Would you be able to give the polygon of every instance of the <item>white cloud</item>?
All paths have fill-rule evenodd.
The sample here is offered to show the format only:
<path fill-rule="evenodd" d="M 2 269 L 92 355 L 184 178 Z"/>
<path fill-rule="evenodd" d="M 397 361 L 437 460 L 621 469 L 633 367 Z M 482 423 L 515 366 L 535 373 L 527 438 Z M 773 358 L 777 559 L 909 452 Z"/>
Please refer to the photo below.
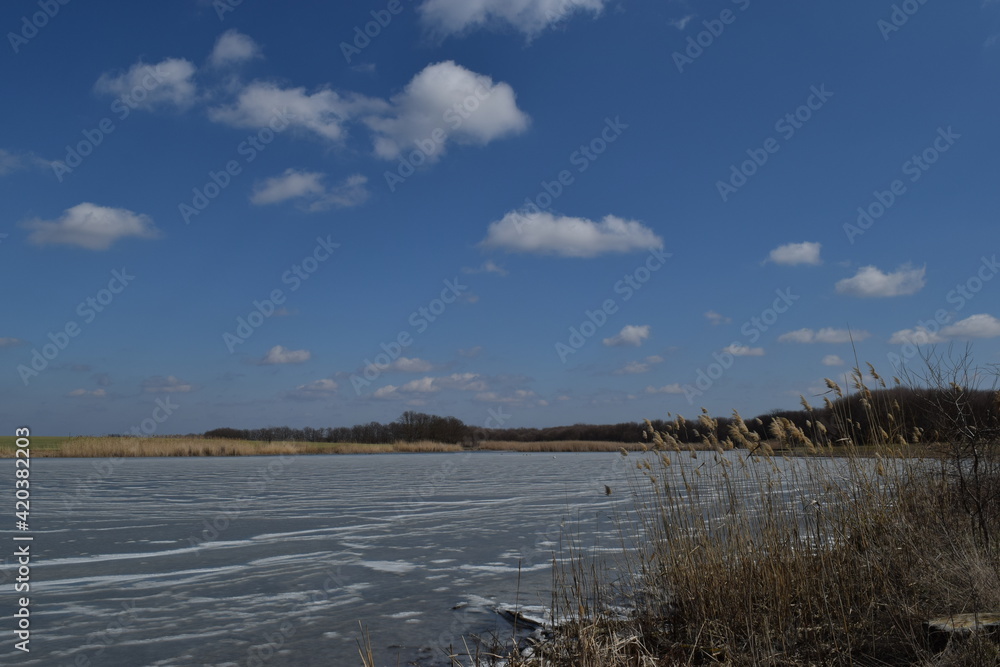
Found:
<path fill-rule="evenodd" d="M 403 372 L 426 372 L 432 370 L 433 366 L 430 362 L 417 358 L 409 358 L 401 356 L 389 365 L 387 369 Z"/>
<path fill-rule="evenodd" d="M 950 338 L 991 338 L 1000 336 L 1000 320 L 988 314 L 976 314 L 943 328 L 940 334 Z"/>
<path fill-rule="evenodd" d="M 142 386 L 144 391 L 150 393 L 186 393 L 194 391 L 194 385 L 184 382 L 173 376 L 161 377 L 163 376 L 153 376 L 143 381 Z"/>
<path fill-rule="evenodd" d="M 678 383 L 674 383 L 657 388 L 653 386 L 647 386 L 645 390 L 646 394 L 683 394 L 685 389 Z"/>
<path fill-rule="evenodd" d="M 25 344 L 25 341 L 17 338 L 9 337 L 0 337 L 0 348 L 5 347 L 11 347 L 23 345 Z"/>
<path fill-rule="evenodd" d="M 475 392 L 481 392 L 487 390 L 487 385 L 480 375 L 473 373 L 457 373 L 449 376 L 437 377 L 427 376 L 410 381 L 401 386 L 393 385 L 387 385 L 376 390 L 373 395 L 376 398 L 394 399 L 401 398 L 408 394 L 425 394 L 436 393 L 446 389 Z"/>
<path fill-rule="evenodd" d="M 863 267 L 851 278 L 841 280 L 836 283 L 836 289 L 838 293 L 861 297 L 889 297 L 914 294 L 924 287 L 925 283 L 924 278 L 926 267 L 912 268 L 908 265 L 903 265 L 895 272 L 886 274 L 874 266 Z"/>
<path fill-rule="evenodd" d="M 854 341 L 863 341 L 871 335 L 868 331 L 862 330 L 853 331 L 846 329 L 838 329 L 826 327 L 815 331 L 813 329 L 805 328 L 786 333 L 778 337 L 778 342 L 809 343 L 845 343 L 852 341 L 852 334 Z"/>
<path fill-rule="evenodd" d="M 470 358 L 476 357 L 481 354 L 483 350 L 483 346 L 473 346 L 475 347 L 459 349 L 458 354 L 463 357 Z"/>
<path fill-rule="evenodd" d="M 214 67 L 222 67 L 236 64 L 260 57 L 260 48 L 253 39 L 235 29 L 230 29 L 223 33 L 217 40 L 209 59 L 209 64 Z"/>
<path fill-rule="evenodd" d="M 991 338 L 1000 336 L 1000 320 L 988 314 L 975 314 L 942 328 L 938 331 L 932 331 L 923 326 L 918 326 L 912 329 L 905 329 L 894 332 L 888 342 L 892 344 L 904 344 L 921 345 L 943 343 L 953 339 Z"/>
<path fill-rule="evenodd" d="M 664 362 L 663 357 L 656 355 L 646 357 L 643 361 L 633 361 L 629 362 L 623 367 L 613 372 L 618 375 L 629 374 L 642 374 L 650 371 L 654 365 Z"/>
<path fill-rule="evenodd" d="M 73 397 L 90 397 L 103 398 L 107 396 L 106 390 L 102 389 L 88 390 L 81 388 L 69 391 L 68 396 Z"/>
<path fill-rule="evenodd" d="M 503 136 L 523 132 L 529 124 L 529 117 L 517 107 L 514 90 L 506 82 L 494 83 L 491 77 L 472 72 L 450 60 L 429 65 L 413 77 L 402 92 L 392 97 L 388 106 L 380 113 L 363 119 L 374 133 L 374 153 L 380 158 L 394 160 L 402 154 L 415 149 L 420 151 L 429 163 L 437 160 L 444 154 L 448 140 L 463 144 L 483 145 Z"/>
<path fill-rule="evenodd" d="M 778 264 L 787 265 L 796 265 L 800 264 L 817 265 L 822 263 L 820 256 L 821 244 L 814 242 L 805 242 L 801 243 L 793 243 L 782 245 L 770 251 L 768 261 Z"/>
<path fill-rule="evenodd" d="M 257 205 L 268 205 L 296 199 L 302 209 L 312 212 L 327 210 L 333 206 L 350 207 L 364 202 L 369 195 L 366 187 L 367 177 L 357 174 L 350 176 L 342 183 L 329 189 L 323 182 L 325 174 L 317 172 L 298 171 L 289 167 L 280 176 L 270 177 L 256 184 L 250 202 Z"/>
<path fill-rule="evenodd" d="M 822 357 L 821 363 L 826 366 L 842 366 L 846 363 L 837 355 L 833 354 L 829 354 Z"/>
<path fill-rule="evenodd" d="M 731 323 L 731 318 L 722 315 L 714 311 L 710 310 L 703 314 L 708 319 L 710 323 L 714 326 Z"/>
<path fill-rule="evenodd" d="M 733 355 L 734 356 L 762 356 L 765 354 L 765 350 L 760 347 L 754 348 L 744 345 L 736 344 L 732 344 L 722 349 L 722 351 Z"/>
<path fill-rule="evenodd" d="M 304 87 L 282 89 L 274 83 L 254 82 L 242 89 L 233 105 L 209 108 L 209 117 L 214 121 L 237 127 L 261 128 L 272 124 L 278 117 L 286 119 L 289 124 L 317 135 L 327 140 L 340 141 L 345 135 L 344 125 L 359 113 L 385 108 L 384 102 L 359 95 L 350 94 L 343 96 L 328 88 L 322 88 L 311 94 L 307 94 Z"/>
<path fill-rule="evenodd" d="M 263 359 L 258 364 L 263 365 L 292 364 L 307 362 L 311 357 L 311 352 L 305 349 L 299 350 L 289 350 L 280 345 L 276 345 L 270 349 Z"/>
<path fill-rule="evenodd" d="M 617 335 L 603 340 L 604 346 L 622 346 L 626 345 L 639 346 L 650 336 L 651 330 L 651 325 L 626 325 Z"/>
<path fill-rule="evenodd" d="M 476 394 L 474 398 L 476 401 L 490 403 L 521 403 L 536 396 L 534 391 L 522 389 L 518 389 L 511 393 L 506 395 L 495 392 L 483 392 Z M 539 401 L 539 404 L 548 404 L 543 401 Z"/>
<path fill-rule="evenodd" d="M 96 92 L 125 98 L 131 107 L 149 109 L 159 106 L 172 106 L 178 109 L 186 109 L 194 103 L 197 95 L 196 86 L 194 82 L 195 66 L 188 60 L 176 58 L 168 58 L 155 65 L 147 65 L 139 61 L 125 72 L 115 75 L 108 73 L 102 74 L 93 87 Z"/>
<path fill-rule="evenodd" d="M 88 202 L 84 202 L 64 211 L 61 217 L 53 221 L 37 219 L 26 221 L 21 225 L 31 231 L 28 240 L 38 245 L 53 244 L 63 244 L 74 245 L 93 250 L 106 250 L 117 240 L 128 237 L 152 239 L 160 237 L 160 233 L 149 216 L 135 213 L 126 209 L 99 206 Z"/>
<path fill-rule="evenodd" d="M 337 393 L 338 385 L 333 379 L 319 379 L 306 384 L 300 385 L 292 392 L 290 392 L 290 396 L 295 399 L 310 400 L 319 400 L 331 397 Z"/>
<path fill-rule="evenodd" d="M 423 23 L 434 35 L 445 36 L 460 33 L 474 28 L 509 25 L 529 37 L 534 37 L 549 27 L 576 13 L 590 13 L 595 16 L 600 14 L 607 0 L 425 0 L 418 9 Z"/>
<path fill-rule="evenodd" d="M 621 253 L 663 247 L 663 241 L 649 228 L 636 221 L 632 221 L 609 215 L 599 222 L 583 218 L 556 216 L 548 212 L 527 213 L 509 212 L 504 218 L 489 225 L 487 236 L 479 245 L 488 248 L 502 248 L 508 251 L 588 258 L 607 253 Z"/>
<path fill-rule="evenodd" d="M 256 184 L 250 200 L 252 204 L 264 205 L 277 203 L 295 198 L 322 195 L 325 191 L 325 187 L 321 184 L 324 174 L 317 172 L 311 172 L 299 171 L 289 168 L 280 176 L 270 177 Z"/>
<path fill-rule="evenodd" d="M 0 176 L 3 176 L 20 171 L 50 167 L 52 164 L 50 161 L 40 158 L 29 152 L 20 154 L 11 152 L 4 149 L 0 149 Z"/>
<path fill-rule="evenodd" d="M 923 326 L 919 326 L 912 329 L 905 329 L 894 332 L 891 336 L 888 342 L 891 344 L 911 344 L 915 345 L 934 344 L 944 342 L 947 340 L 937 332 L 932 332 Z"/>
<path fill-rule="evenodd" d="M 509 273 L 490 259 L 477 268 L 464 267 L 462 270 L 463 273 L 468 274 L 495 273 L 501 276 L 505 276 Z"/>

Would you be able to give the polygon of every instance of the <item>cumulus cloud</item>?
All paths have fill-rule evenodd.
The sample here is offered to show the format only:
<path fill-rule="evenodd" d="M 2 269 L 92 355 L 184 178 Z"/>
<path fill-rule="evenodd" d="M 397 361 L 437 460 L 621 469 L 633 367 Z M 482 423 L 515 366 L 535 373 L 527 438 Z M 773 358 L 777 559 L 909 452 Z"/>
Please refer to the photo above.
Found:
<path fill-rule="evenodd" d="M 103 389 L 87 390 L 82 388 L 78 388 L 69 392 L 67 395 L 71 397 L 88 397 L 103 398 L 107 396 L 107 392 Z"/>
<path fill-rule="evenodd" d="M 941 331 L 942 335 L 951 338 L 991 338 L 1000 336 L 1000 320 L 988 314 L 976 314 L 945 327 Z"/>
<path fill-rule="evenodd" d="M 837 355 L 833 354 L 829 354 L 822 357 L 821 363 L 826 366 L 842 366 L 846 363 Z"/>
<path fill-rule="evenodd" d="M 50 167 L 52 162 L 38 157 L 31 153 L 15 153 L 4 149 L 0 149 L 0 177 L 20 171 Z"/>
<path fill-rule="evenodd" d="M 293 391 L 288 394 L 290 398 L 301 400 L 320 400 L 332 397 L 337 393 L 338 385 L 333 379 L 319 379 L 306 384 L 300 385 Z"/>
<path fill-rule="evenodd" d="M 662 363 L 665 359 L 658 355 L 647 356 L 643 361 L 633 361 L 629 362 L 622 368 L 613 372 L 618 375 L 631 374 L 642 374 L 650 371 L 654 365 Z"/>
<path fill-rule="evenodd" d="M 710 310 L 703 314 L 709 321 L 713 326 L 728 324 L 732 322 L 731 318 L 722 315 L 714 311 Z"/>
<path fill-rule="evenodd" d="M 53 244 L 74 245 L 92 250 L 105 250 L 121 238 L 132 237 L 149 239 L 158 238 L 160 233 L 149 216 L 135 213 L 126 209 L 100 206 L 88 202 L 84 202 L 64 211 L 63 215 L 52 221 L 37 219 L 26 221 L 21 226 L 32 231 L 28 238 L 29 242 L 40 245 Z"/>
<path fill-rule="evenodd" d="M 804 328 L 783 334 L 778 337 L 778 342 L 809 343 L 846 343 L 852 341 L 852 334 L 854 341 L 863 341 L 871 335 L 868 331 L 862 330 L 853 331 L 846 329 L 837 329 L 828 327 L 815 331 L 809 328 Z"/>
<path fill-rule="evenodd" d="M 673 383 L 661 387 L 647 386 L 645 390 L 646 394 L 683 394 L 685 389 L 678 383 Z"/>
<path fill-rule="evenodd" d="M 780 246 L 770 251 L 768 261 L 778 264 L 787 265 L 796 265 L 801 264 L 814 265 L 818 265 L 822 263 L 820 256 L 821 244 L 814 242 L 804 242 L 802 243 L 791 243 Z"/>
<path fill-rule="evenodd" d="M 171 106 L 181 110 L 189 108 L 196 101 L 197 91 L 193 79 L 196 69 L 190 61 L 178 58 L 169 58 L 150 66 L 139 61 L 127 71 L 117 74 L 103 73 L 94 85 L 95 92 L 124 98 L 130 107 L 146 109 L 151 109 L 162 106 Z"/>
<path fill-rule="evenodd" d="M 211 66 L 216 67 L 232 66 L 261 56 L 260 48 L 253 39 L 235 29 L 230 29 L 222 34 L 217 40 L 208 61 Z"/>
<path fill-rule="evenodd" d="M 367 177 L 359 174 L 352 175 L 336 186 L 329 188 L 323 183 L 326 175 L 320 172 L 301 171 L 289 168 L 279 176 L 270 177 L 256 184 L 250 202 L 256 205 L 268 205 L 293 200 L 303 209 L 312 212 L 326 210 L 334 206 L 345 207 L 359 205 L 367 199 L 368 191 L 366 187 Z"/>
<path fill-rule="evenodd" d="M 942 328 L 938 331 L 932 331 L 926 327 L 920 326 L 910 329 L 905 329 L 894 332 L 889 340 L 889 344 L 904 344 L 921 345 L 941 343 L 956 339 L 991 338 L 1000 336 L 1000 320 L 986 313 L 973 315 Z"/>
<path fill-rule="evenodd" d="M 263 365 L 292 364 L 302 363 L 311 359 L 311 352 L 305 349 L 299 350 L 289 350 L 280 345 L 276 345 L 270 349 L 264 357 L 258 364 Z"/>
<path fill-rule="evenodd" d="M 360 113 L 385 108 L 384 102 L 363 96 L 351 94 L 342 95 L 328 88 L 322 88 L 311 94 L 307 93 L 304 87 L 282 88 L 273 83 L 257 81 L 250 84 L 241 90 L 234 104 L 209 108 L 209 117 L 214 121 L 236 127 L 260 128 L 271 125 L 281 118 L 292 126 L 331 141 L 340 141 L 345 135 L 345 124 Z"/>
<path fill-rule="evenodd" d="M 616 336 L 603 339 L 604 346 L 623 346 L 627 345 L 634 346 L 639 346 L 650 336 L 651 330 L 651 325 L 626 325 Z"/>
<path fill-rule="evenodd" d="M 426 372 L 432 370 L 433 366 L 430 362 L 417 358 L 409 358 L 401 356 L 389 365 L 387 369 L 403 372 Z"/>
<path fill-rule="evenodd" d="M 517 107 L 514 91 L 506 82 L 494 83 L 491 77 L 473 72 L 450 60 L 427 66 L 410 81 L 401 93 L 392 97 L 388 105 L 381 113 L 367 117 L 364 121 L 374 133 L 374 151 L 376 156 L 390 160 L 397 159 L 402 153 L 415 149 L 422 153 L 427 162 L 434 162 L 444 154 L 448 140 L 463 144 L 484 145 L 503 136 L 523 132 L 529 125 L 529 117 Z"/>
<path fill-rule="evenodd" d="M 487 384 L 478 373 L 457 373 L 447 376 L 439 377 L 427 376 L 410 381 L 400 386 L 394 385 L 387 385 L 376 390 L 373 395 L 376 398 L 388 399 L 401 398 L 407 395 L 436 393 L 446 389 L 475 392 L 481 392 L 487 390 Z"/>
<path fill-rule="evenodd" d="M 474 396 L 474 400 L 487 403 L 504 403 L 508 404 L 515 403 L 522 403 L 537 396 L 534 391 L 523 389 L 518 389 L 508 394 L 503 394 L 496 392 L 480 392 Z M 547 402 L 539 401 L 539 404 L 547 405 Z"/>
<path fill-rule="evenodd" d="M 734 356 L 762 356 L 765 354 L 765 350 L 760 347 L 753 348 L 746 345 L 732 344 L 721 350 Z"/>
<path fill-rule="evenodd" d="M 892 273 L 884 273 L 874 266 L 868 266 L 860 268 L 855 276 L 836 282 L 836 289 L 838 293 L 859 297 L 890 297 L 914 294 L 924 287 L 925 283 L 924 278 L 926 267 L 913 268 L 909 265 L 904 265 Z"/>
<path fill-rule="evenodd" d="M 588 13 L 595 16 L 600 14 L 607 0 L 425 0 L 418 8 L 422 22 L 431 33 L 443 37 L 482 27 L 511 26 L 531 39 L 549 27 L 575 14 Z"/>
<path fill-rule="evenodd" d="M 173 376 L 153 376 L 143 381 L 142 384 L 143 391 L 149 393 L 187 393 L 195 390 L 194 385 L 184 382 Z"/>
<path fill-rule="evenodd" d="M 501 248 L 510 252 L 518 252 L 588 258 L 607 253 L 621 253 L 663 247 L 663 241 L 650 229 L 639 222 L 608 215 L 598 222 L 583 218 L 556 216 L 549 212 L 523 213 L 514 211 L 506 214 L 504 218 L 489 225 L 487 236 L 480 244 L 484 248 Z"/>

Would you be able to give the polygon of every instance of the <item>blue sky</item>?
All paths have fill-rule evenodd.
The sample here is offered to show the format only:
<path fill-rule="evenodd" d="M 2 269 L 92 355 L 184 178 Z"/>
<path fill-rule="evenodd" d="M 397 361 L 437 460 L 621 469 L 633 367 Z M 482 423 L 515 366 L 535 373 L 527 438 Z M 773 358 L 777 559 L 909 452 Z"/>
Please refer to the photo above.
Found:
<path fill-rule="evenodd" d="M 404 0 L 363 4 L 195 1 L 149 5 L 45 1 L 5 3 L 0 154 L 1 402 L 4 433 L 26 423 L 38 434 L 187 433 L 223 426 L 327 426 L 391 420 L 410 409 L 458 417 L 476 427 L 631 421 L 699 412 L 758 414 L 822 392 L 824 377 L 841 378 L 856 354 L 891 376 L 893 360 L 914 365 L 921 350 L 971 343 L 979 363 L 1000 363 L 997 246 L 1000 44 L 1000 1 L 766 3 L 755 0 L 644 3 L 607 0 Z"/>

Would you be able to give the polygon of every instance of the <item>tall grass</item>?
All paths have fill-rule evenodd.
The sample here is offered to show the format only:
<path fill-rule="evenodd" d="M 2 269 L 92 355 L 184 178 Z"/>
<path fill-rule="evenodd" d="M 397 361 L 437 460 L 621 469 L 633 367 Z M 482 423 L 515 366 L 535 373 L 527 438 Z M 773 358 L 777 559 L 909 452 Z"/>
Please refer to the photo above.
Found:
<path fill-rule="evenodd" d="M 461 451 L 461 446 L 430 442 L 399 442 L 392 444 L 332 443 L 279 442 L 271 443 L 225 439 L 190 438 L 79 437 L 62 441 L 56 447 L 43 449 L 31 449 L 34 456 L 61 457 L 162 457 L 185 456 L 246 456 L 292 454 L 364 454 L 426 452 L 452 452 Z M 12 451 L 3 455 L 12 456 Z"/>
<path fill-rule="evenodd" d="M 707 452 L 695 452 L 671 435 L 684 426 L 682 417 L 661 433 L 649 428 L 646 454 L 621 453 L 635 460 L 633 485 L 640 528 L 628 536 L 620 561 L 611 567 L 578 555 L 571 566 L 558 572 L 553 600 L 554 616 L 566 619 L 529 651 L 492 649 L 515 667 L 607 667 L 714 664 L 740 665 L 1000 665 L 1000 648 L 981 633 L 965 641 L 952 640 L 942 652 L 926 629 L 934 617 L 1000 611 L 1000 393 L 992 416 L 975 418 L 965 399 L 970 385 L 984 376 L 962 359 L 950 366 L 941 358 L 928 361 L 929 377 L 938 390 L 925 409 L 937 411 L 949 437 L 935 457 L 923 457 L 929 447 L 906 424 L 905 415 L 869 388 L 886 385 L 874 368 L 853 370 L 852 389 L 860 398 L 856 405 L 878 428 L 861 430 L 860 414 L 838 413 L 838 447 L 849 455 L 832 459 L 833 441 L 810 422 L 802 430 L 787 420 L 775 419 L 768 442 L 749 429 L 736 412 L 727 434 L 705 413 L 699 419 Z M 787 447 L 799 447 L 818 456 L 789 458 L 774 452 Z M 844 396 L 844 389 L 828 380 L 831 395 Z"/>

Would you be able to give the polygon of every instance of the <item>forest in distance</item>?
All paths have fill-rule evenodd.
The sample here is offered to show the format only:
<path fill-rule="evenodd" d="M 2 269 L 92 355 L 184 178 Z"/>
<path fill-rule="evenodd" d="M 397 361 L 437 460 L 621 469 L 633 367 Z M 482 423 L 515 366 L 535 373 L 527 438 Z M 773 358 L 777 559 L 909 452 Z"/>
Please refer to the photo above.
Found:
<path fill-rule="evenodd" d="M 226 427 L 204 432 L 203 437 L 272 442 L 332 442 L 376 444 L 429 441 L 461 445 L 472 448 L 489 441 L 527 442 L 590 441 L 631 443 L 642 442 L 649 427 L 645 422 L 626 422 L 614 424 L 579 424 L 540 428 L 481 428 L 468 425 L 457 418 L 406 411 L 397 420 L 387 423 L 373 422 L 346 427 L 311 428 L 273 427 L 242 429 Z M 876 415 L 863 403 L 868 399 L 858 394 L 838 396 L 833 400 L 825 398 L 822 406 L 811 406 L 803 399 L 801 410 L 775 410 L 746 420 L 747 428 L 765 440 L 775 436 L 775 429 L 798 431 L 808 435 L 812 441 L 830 446 L 848 444 L 849 433 L 862 442 L 929 443 L 940 441 L 947 425 L 940 422 L 940 407 L 957 399 L 950 390 L 897 387 L 872 390 L 869 403 L 894 411 L 899 417 L 892 419 L 891 434 L 879 423 L 885 415 Z M 737 422 L 735 415 L 731 417 L 700 418 L 692 421 L 677 416 L 672 420 L 650 420 L 649 425 L 658 432 L 670 432 L 679 442 L 695 444 L 714 438 L 723 442 Z M 1000 394 L 989 390 L 965 390 L 960 399 L 970 414 L 985 419 L 996 407 Z"/>

